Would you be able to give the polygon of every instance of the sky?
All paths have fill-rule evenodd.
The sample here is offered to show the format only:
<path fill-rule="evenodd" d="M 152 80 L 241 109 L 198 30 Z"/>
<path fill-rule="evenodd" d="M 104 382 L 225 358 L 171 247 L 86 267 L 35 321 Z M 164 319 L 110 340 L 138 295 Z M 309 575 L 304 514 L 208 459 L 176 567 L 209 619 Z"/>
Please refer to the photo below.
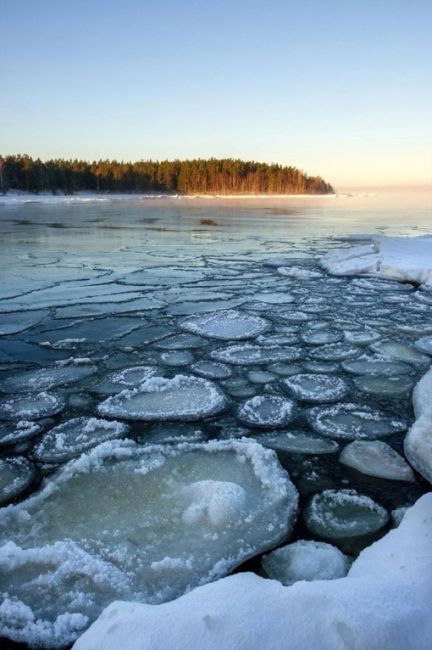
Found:
<path fill-rule="evenodd" d="M 73 0 L 0 0 L 0 154 L 26 153 L 43 159 L 57 157 L 89 159 L 112 158 L 127 160 L 208 157 L 232 157 L 294 165 L 311 174 L 320 175 L 337 187 L 432 183 L 432 4 L 430 0 L 283 0 L 200 0 Z"/>

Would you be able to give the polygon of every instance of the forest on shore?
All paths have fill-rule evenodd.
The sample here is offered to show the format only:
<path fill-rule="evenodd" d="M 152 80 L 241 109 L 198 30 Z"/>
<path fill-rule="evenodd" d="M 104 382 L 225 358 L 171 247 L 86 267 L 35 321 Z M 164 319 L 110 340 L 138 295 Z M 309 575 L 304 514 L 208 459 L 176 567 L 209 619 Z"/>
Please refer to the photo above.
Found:
<path fill-rule="evenodd" d="M 320 177 L 308 175 L 294 167 L 231 159 L 196 159 L 192 160 L 120 162 L 113 160 L 88 161 L 57 159 L 43 161 L 24 154 L 0 156 L 0 193 L 6 193 L 9 189 L 33 193 L 46 192 L 69 194 L 82 191 L 135 193 L 142 192 L 193 194 L 324 194 L 333 192 L 332 186 Z"/>

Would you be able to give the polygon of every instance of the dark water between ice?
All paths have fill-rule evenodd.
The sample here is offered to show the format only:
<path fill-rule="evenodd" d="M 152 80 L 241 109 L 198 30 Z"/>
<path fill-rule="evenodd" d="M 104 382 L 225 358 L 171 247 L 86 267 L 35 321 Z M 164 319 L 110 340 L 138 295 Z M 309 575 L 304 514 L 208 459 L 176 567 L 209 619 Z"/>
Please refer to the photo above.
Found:
<path fill-rule="evenodd" d="M 413 193 L 359 197 L 247 200 L 168 199 L 61 203 L 35 202 L 24 204 L 0 203 L 1 244 L 0 327 L 0 446 L 2 457 L 26 458 L 31 464 L 30 482 L 3 499 L 6 503 L 20 500 L 39 488 L 41 479 L 59 466 L 42 464 L 35 451 L 46 431 L 73 418 L 98 416 L 97 406 L 120 389 L 112 383 L 112 372 L 139 365 L 152 366 L 167 379 L 179 374 L 211 378 L 230 400 L 223 412 L 194 421 L 168 424 L 133 421 L 128 436 L 141 441 L 161 441 L 178 436 L 194 440 L 275 434 L 271 425 L 258 427 L 239 418 L 238 409 L 247 400 L 258 395 L 294 399 L 295 418 L 283 429 L 319 435 L 310 411 L 316 402 L 294 396 L 283 380 L 306 372 L 343 378 L 348 388 L 343 398 L 330 403 L 355 403 L 377 410 L 383 418 L 405 421 L 407 427 L 412 420 L 411 388 L 428 367 L 427 359 L 405 359 L 405 369 L 395 376 L 405 383 L 407 389 L 385 394 L 381 388 L 366 390 L 361 380 L 363 376 L 347 369 L 351 360 L 384 358 L 378 344 L 391 339 L 410 347 L 431 322 L 432 304 L 390 282 L 385 287 L 351 278 L 333 278 L 325 274 L 307 280 L 283 275 L 277 268 L 295 266 L 307 271 L 318 271 L 317 255 L 339 243 L 336 238 L 369 233 L 409 236 L 432 233 L 430 194 Z M 339 453 L 348 440 L 336 437 L 339 450 L 325 455 L 280 452 L 278 457 L 300 492 L 302 509 L 314 494 L 325 489 L 355 489 L 379 502 L 387 511 L 413 503 L 426 488 L 422 481 L 406 482 L 371 477 L 339 463 Z M 193 315 L 214 313 L 226 308 L 267 320 L 269 325 L 262 334 L 245 341 L 221 340 L 185 331 L 184 320 Z M 95 372 L 76 381 L 48 388 L 62 403 L 55 414 L 45 417 L 44 404 L 34 404 L 34 395 L 46 386 L 26 383 L 24 371 L 91 367 Z M 34 433 L 17 438 L 16 420 L 8 406 L 24 396 L 32 401 L 33 412 L 20 418 L 40 424 Z M 241 365 L 230 356 L 229 346 L 247 344 L 279 351 L 281 358 L 259 359 L 244 350 Z M 402 454 L 403 430 L 381 438 Z M 300 515 L 294 537 L 310 537 Z M 211 377 L 215 361 L 223 364 L 225 378 Z M 370 334 L 370 342 L 353 343 L 356 332 Z M 353 544 L 349 551 L 355 553 L 363 544 Z M 259 563 L 250 560 L 246 568 L 256 568 Z"/>

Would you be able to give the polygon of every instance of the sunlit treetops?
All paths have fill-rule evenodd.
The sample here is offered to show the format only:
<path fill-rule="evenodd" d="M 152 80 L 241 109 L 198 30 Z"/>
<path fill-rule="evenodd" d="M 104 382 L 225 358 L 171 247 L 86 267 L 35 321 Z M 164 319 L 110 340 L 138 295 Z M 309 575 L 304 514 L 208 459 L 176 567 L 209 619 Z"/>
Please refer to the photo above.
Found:
<path fill-rule="evenodd" d="M 193 194 L 321 194 L 333 192 L 333 188 L 320 177 L 309 176 L 295 167 L 230 159 L 196 159 L 192 160 L 120 162 L 113 160 L 85 161 L 56 159 L 44 161 L 25 155 L 0 156 L 0 193 L 15 190 L 37 193 L 48 192 L 70 194 L 81 191 L 112 192 L 147 192 Z"/>

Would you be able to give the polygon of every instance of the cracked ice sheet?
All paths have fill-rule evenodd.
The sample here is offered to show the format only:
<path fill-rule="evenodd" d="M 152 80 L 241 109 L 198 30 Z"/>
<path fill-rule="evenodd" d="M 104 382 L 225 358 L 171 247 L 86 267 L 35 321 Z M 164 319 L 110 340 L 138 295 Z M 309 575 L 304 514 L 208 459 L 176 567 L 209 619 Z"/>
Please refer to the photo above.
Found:
<path fill-rule="evenodd" d="M 364 244 L 331 251 L 322 256 L 320 260 L 321 266 L 334 275 L 351 275 L 372 274 L 383 278 L 406 282 L 412 282 L 432 287 L 432 236 L 416 237 L 395 237 L 373 236 L 370 244 Z"/>

